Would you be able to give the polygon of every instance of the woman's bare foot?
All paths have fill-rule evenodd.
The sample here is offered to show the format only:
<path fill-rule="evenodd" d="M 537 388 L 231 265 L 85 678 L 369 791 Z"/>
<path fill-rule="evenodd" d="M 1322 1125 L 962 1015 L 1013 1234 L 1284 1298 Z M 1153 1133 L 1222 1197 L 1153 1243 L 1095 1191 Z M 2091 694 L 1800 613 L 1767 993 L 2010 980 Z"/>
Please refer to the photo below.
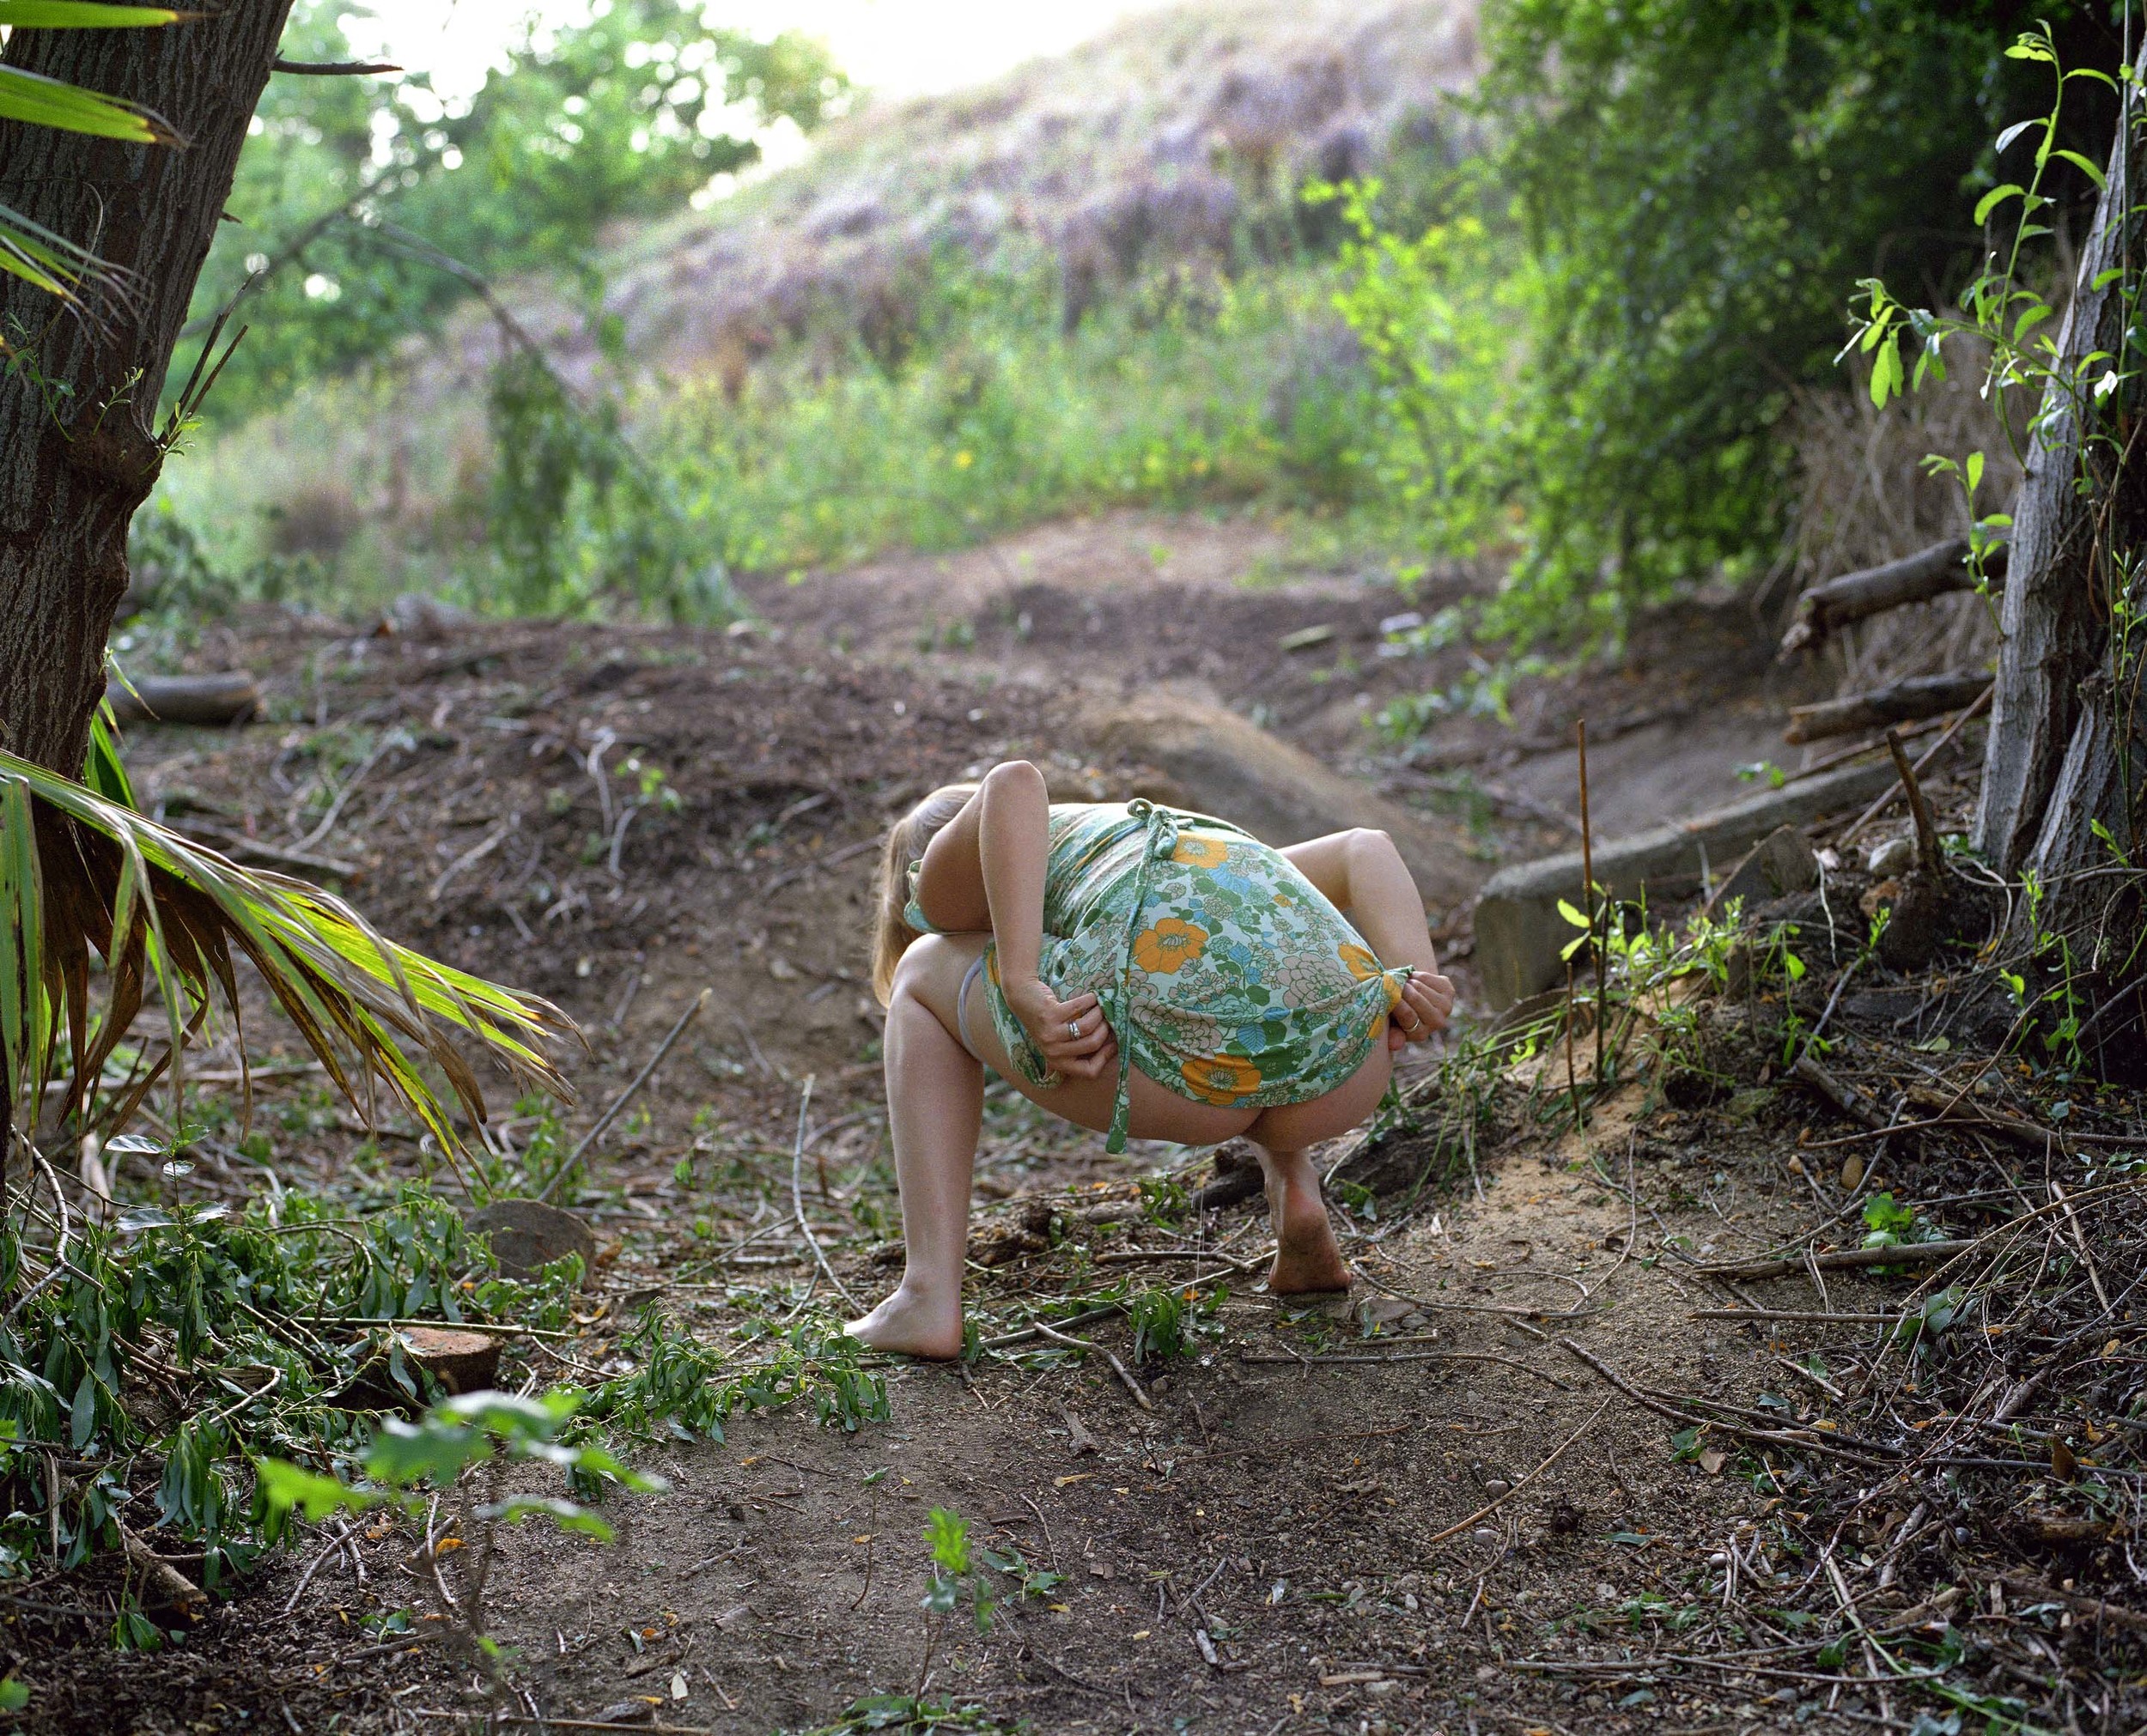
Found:
<path fill-rule="evenodd" d="M 871 1348 L 935 1360 L 951 1360 L 961 1355 L 964 1336 L 959 1302 L 940 1303 L 920 1297 L 905 1284 L 863 1318 L 847 1323 L 845 1332 Z"/>
<path fill-rule="evenodd" d="M 1279 1245 L 1267 1280 L 1271 1295 L 1312 1294 L 1347 1290 L 1351 1281 L 1322 1199 L 1317 1178 L 1303 1154 L 1271 1154 L 1266 1164 L 1270 1216 Z"/>

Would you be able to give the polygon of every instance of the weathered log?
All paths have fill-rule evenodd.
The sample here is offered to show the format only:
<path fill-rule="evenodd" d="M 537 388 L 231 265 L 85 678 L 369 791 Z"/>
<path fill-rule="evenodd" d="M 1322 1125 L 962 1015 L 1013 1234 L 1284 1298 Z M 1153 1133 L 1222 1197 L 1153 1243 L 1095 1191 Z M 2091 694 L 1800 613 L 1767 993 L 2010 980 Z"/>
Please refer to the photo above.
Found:
<path fill-rule="evenodd" d="M 1615 901 L 1646 897 L 1655 904 L 1695 891 L 1712 880 L 1714 864 L 1727 865 L 1780 825 L 1806 826 L 1824 815 L 1855 809 L 1896 781 L 1891 765 L 1855 765 L 1755 793 L 1738 802 L 1626 839 L 1597 842 L 1592 865 L 1596 880 Z M 1475 912 L 1475 963 L 1485 1005 L 1494 1012 L 1564 980 L 1563 950 L 1574 933 L 1559 907 L 1560 901 L 1577 906 L 1585 901 L 1582 853 L 1575 849 L 1537 862 L 1508 865 L 1487 883 Z"/>
<path fill-rule="evenodd" d="M 2126 83 L 2103 187 L 2052 360 L 2052 373 L 2034 427 L 2014 519 L 2012 578 L 2004 598 L 1992 720 L 1973 842 L 1994 869 L 2010 877 L 2032 860 L 2041 871 L 2063 875 L 2091 858 L 2089 821 L 2100 820 L 2121 840 L 2130 834 L 2126 778 L 2107 774 L 2128 757 L 2118 750 L 2136 710 L 2126 701 L 2123 724 L 2115 716 L 2117 697 L 2131 685 L 2112 665 L 2113 567 L 2106 550 L 2136 549 L 2147 533 L 2147 492 L 2124 427 L 2139 413 L 2141 393 L 2135 369 L 2107 398 L 2076 396 L 2095 355 L 2126 354 L 2132 291 L 2147 222 L 2128 149 L 2137 117 L 2137 80 Z M 2147 68 L 2144 46 L 2135 69 Z M 2047 907 L 2035 920 L 2054 920 Z"/>
<path fill-rule="evenodd" d="M 246 671 L 237 671 L 204 676 L 132 678 L 131 684 L 112 682 L 106 692 L 116 717 L 123 723 L 155 722 L 217 726 L 255 719 L 261 713 L 261 696 L 253 676 Z"/>
<path fill-rule="evenodd" d="M 408 1362 L 432 1375 L 447 1393 L 458 1394 L 489 1389 L 496 1381 L 500 1356 L 500 1341 L 493 1335 L 447 1328 L 446 1327 L 405 1327 L 401 1336 Z"/>
<path fill-rule="evenodd" d="M 1956 671 L 1949 674 L 1903 680 L 1874 690 L 1805 707 L 1793 707 L 1783 739 L 1789 744 L 1798 744 L 1891 724 L 1919 720 L 1955 711 L 1975 702 L 1991 685 L 1992 677 L 1981 671 Z"/>
<path fill-rule="evenodd" d="M 1808 590 L 1799 598 L 1797 617 L 1782 640 L 1779 654 L 1785 659 L 1819 642 L 1844 625 L 1889 610 L 1974 587 L 1968 563 L 1968 544 L 1955 538 L 1882 565 L 1847 574 Z M 2007 549 L 2002 544 L 1985 557 L 1985 576 L 1993 592 L 2002 588 L 2007 568 Z"/>

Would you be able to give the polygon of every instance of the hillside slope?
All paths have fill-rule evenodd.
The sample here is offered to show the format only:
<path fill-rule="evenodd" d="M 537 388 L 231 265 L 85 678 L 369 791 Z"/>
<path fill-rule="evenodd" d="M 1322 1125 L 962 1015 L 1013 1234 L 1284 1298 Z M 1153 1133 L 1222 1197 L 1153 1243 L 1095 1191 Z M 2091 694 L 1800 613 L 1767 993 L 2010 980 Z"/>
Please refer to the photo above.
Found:
<path fill-rule="evenodd" d="M 694 218 L 657 228 L 635 246 L 613 290 L 636 357 L 669 372 L 713 361 L 734 366 L 832 307 L 869 327 L 899 297 L 901 276 L 945 248 L 979 254 L 1027 240 L 1054 256 L 1072 309 L 1160 258 L 1230 252 L 1262 207 L 1316 174 L 1333 180 L 1372 173 L 1398 146 L 1451 151 L 1463 136 L 1448 100 L 1474 82 L 1478 59 L 1472 0 L 1396 0 L 1370 7 L 1344 0 L 1204 0 L 1129 23 L 1066 57 L 1037 61 L 977 91 L 864 109 L 828 133 L 811 160 Z"/>

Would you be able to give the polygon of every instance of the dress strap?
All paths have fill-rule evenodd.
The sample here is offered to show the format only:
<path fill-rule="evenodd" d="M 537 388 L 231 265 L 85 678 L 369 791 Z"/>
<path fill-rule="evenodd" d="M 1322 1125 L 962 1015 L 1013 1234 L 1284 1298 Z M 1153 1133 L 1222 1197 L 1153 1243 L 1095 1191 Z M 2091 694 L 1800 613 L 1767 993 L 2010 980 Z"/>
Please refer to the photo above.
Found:
<path fill-rule="evenodd" d="M 1122 1153 L 1128 1143 L 1130 1110 L 1129 1102 L 1131 977 L 1134 966 L 1134 948 L 1146 908 L 1151 865 L 1159 861 L 1169 862 L 1177 848 L 1183 821 L 1178 814 L 1144 798 L 1135 798 L 1126 804 L 1128 816 L 1143 822 L 1146 834 L 1133 881 L 1123 944 L 1123 962 L 1114 997 L 1112 1024 L 1118 1035 L 1119 1060 L 1112 1119 L 1106 1142 L 1107 1153 Z"/>

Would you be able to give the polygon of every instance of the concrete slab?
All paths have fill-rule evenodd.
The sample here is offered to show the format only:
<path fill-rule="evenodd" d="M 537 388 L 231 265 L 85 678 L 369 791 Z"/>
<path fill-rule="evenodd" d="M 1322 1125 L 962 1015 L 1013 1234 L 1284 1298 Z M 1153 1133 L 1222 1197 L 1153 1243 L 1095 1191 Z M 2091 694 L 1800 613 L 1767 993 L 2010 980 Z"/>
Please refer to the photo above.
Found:
<path fill-rule="evenodd" d="M 1613 898 L 1632 900 L 1645 893 L 1657 900 L 1687 895 L 1734 867 L 1740 853 L 1779 827 L 1805 825 L 1829 813 L 1864 804 L 1896 781 L 1892 765 L 1882 762 L 1847 768 L 1762 792 L 1706 812 L 1597 846 L 1594 864 L 1596 879 Z M 1582 852 L 1577 848 L 1555 856 L 1503 869 L 1486 884 L 1475 909 L 1474 958 L 1489 1010 L 1497 1011 L 1562 980 L 1564 968 L 1560 955 L 1575 932 L 1556 910 L 1560 898 L 1578 904 L 1584 896 Z"/>

